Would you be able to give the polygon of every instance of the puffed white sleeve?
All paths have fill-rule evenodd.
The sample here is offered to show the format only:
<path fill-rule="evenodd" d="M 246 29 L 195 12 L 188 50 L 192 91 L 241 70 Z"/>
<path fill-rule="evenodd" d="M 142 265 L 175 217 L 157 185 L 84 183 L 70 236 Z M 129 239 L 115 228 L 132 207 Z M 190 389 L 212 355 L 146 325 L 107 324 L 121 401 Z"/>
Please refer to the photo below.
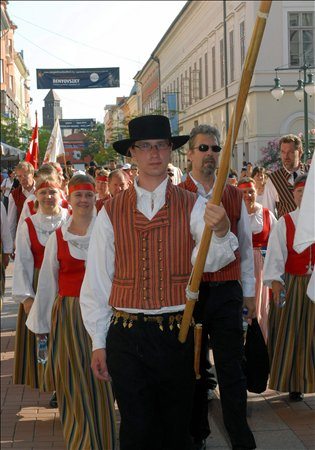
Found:
<path fill-rule="evenodd" d="M 283 281 L 281 277 L 285 271 L 285 263 L 287 259 L 288 254 L 287 250 L 286 235 L 286 229 L 285 220 L 281 217 L 274 227 L 270 235 L 268 243 L 266 255 L 264 263 L 263 274 L 263 283 L 270 288 L 273 280 L 280 281 L 283 285 Z"/>
<path fill-rule="evenodd" d="M 11 193 L 9 196 L 8 207 L 8 218 L 10 230 L 13 241 L 14 241 L 16 236 L 17 220 L 17 210 L 15 202 L 13 197 Z"/>
<path fill-rule="evenodd" d="M 82 285 L 80 295 L 80 303 L 82 316 L 85 327 L 92 340 L 93 350 L 106 347 L 106 339 L 110 323 L 110 319 L 112 314 L 112 309 L 109 304 L 109 298 L 111 290 L 114 271 L 115 250 L 114 245 L 114 233 L 113 228 L 105 208 L 102 208 L 97 217 L 95 223 L 91 236 L 89 245 L 85 276 Z"/>
<path fill-rule="evenodd" d="M 13 243 L 9 227 L 9 224 L 6 211 L 4 206 L 2 202 L 0 202 L 1 208 L 1 238 L 2 250 L 4 254 L 9 254 L 13 252 Z"/>
<path fill-rule="evenodd" d="M 27 223 L 24 222 L 20 228 L 19 232 L 16 236 L 16 246 L 14 266 L 12 295 L 15 301 L 23 302 L 26 298 L 30 297 L 35 298 L 35 292 L 33 288 L 34 264 L 34 258 L 31 249 L 31 245 Z"/>
<path fill-rule="evenodd" d="M 229 230 L 224 237 L 217 237 L 215 233 L 212 234 L 211 242 L 205 263 L 204 272 L 216 272 L 236 259 L 234 252 L 238 247 L 238 238 Z M 190 230 L 196 245 L 193 250 L 191 260 L 192 264 L 194 265 L 200 247 L 200 243 L 205 225 L 204 218 L 205 207 L 207 200 L 201 196 L 199 196 L 195 204 L 191 214 L 190 226 Z"/>
<path fill-rule="evenodd" d="M 26 322 L 27 327 L 34 333 L 39 334 L 49 333 L 51 328 L 51 317 L 52 309 L 58 290 L 58 279 L 59 263 L 57 259 L 57 243 L 55 231 L 48 239 L 45 249 L 43 261 L 39 276 L 37 290 L 34 302 L 31 309 Z"/>

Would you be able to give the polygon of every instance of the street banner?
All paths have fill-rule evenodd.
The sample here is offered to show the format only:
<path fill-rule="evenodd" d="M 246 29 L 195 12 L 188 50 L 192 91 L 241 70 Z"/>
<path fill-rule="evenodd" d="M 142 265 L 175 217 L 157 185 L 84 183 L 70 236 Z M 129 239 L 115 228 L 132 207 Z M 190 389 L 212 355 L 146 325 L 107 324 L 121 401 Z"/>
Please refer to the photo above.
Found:
<path fill-rule="evenodd" d="M 119 73 L 119 67 L 112 68 L 101 68 L 89 69 L 85 68 L 79 69 L 36 69 L 37 81 L 37 89 L 76 89 L 99 88 L 107 88 L 118 87 L 120 86 Z"/>
<path fill-rule="evenodd" d="M 38 168 L 38 162 L 39 148 L 38 131 L 38 127 L 37 112 L 34 114 L 36 115 L 36 119 L 35 126 L 33 130 L 29 147 L 24 160 L 32 164 L 35 170 L 39 169 Z"/>
<path fill-rule="evenodd" d="M 57 118 L 54 125 L 47 147 L 43 163 L 53 162 L 57 162 L 57 157 L 65 154 L 64 146 L 63 143 L 62 136 L 59 124 L 59 119 Z"/>
<path fill-rule="evenodd" d="M 83 129 L 81 130 L 94 128 L 96 124 L 96 120 L 91 118 L 89 119 L 61 119 L 59 120 L 60 128 L 63 129 Z"/>
<path fill-rule="evenodd" d="M 177 103 L 177 93 L 165 93 L 168 111 L 168 117 L 169 117 L 172 134 L 173 135 L 178 135 L 179 131 L 179 121 Z"/>

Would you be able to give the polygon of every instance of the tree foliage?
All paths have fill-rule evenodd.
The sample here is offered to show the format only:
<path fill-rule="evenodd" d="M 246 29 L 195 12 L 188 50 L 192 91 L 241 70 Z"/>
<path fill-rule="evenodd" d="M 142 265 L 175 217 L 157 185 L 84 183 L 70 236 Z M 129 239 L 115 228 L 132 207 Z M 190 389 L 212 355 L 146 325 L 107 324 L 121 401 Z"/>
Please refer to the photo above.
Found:
<path fill-rule="evenodd" d="M 273 171 L 277 170 L 281 166 L 281 162 L 279 148 L 279 139 L 275 139 L 270 141 L 269 141 L 266 146 L 261 148 L 260 150 L 262 157 L 260 161 L 258 161 L 258 164 L 262 166 L 268 170 Z"/>
<path fill-rule="evenodd" d="M 22 150 L 27 151 L 32 130 L 28 126 L 24 124 L 20 126 L 16 118 L 11 118 L 1 115 L 1 141 L 9 145 Z"/>

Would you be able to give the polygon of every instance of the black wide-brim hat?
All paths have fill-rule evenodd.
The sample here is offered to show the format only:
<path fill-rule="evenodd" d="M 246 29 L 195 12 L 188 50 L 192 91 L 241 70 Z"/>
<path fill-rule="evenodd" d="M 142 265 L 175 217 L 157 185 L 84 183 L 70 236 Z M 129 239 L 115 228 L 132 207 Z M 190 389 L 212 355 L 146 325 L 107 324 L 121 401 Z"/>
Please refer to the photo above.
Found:
<path fill-rule="evenodd" d="M 184 145 L 189 139 L 189 135 L 175 136 L 171 136 L 171 129 L 169 120 L 166 116 L 160 115 L 147 115 L 145 116 L 141 116 L 131 120 L 128 125 L 130 138 L 116 141 L 113 144 L 114 149 L 119 153 L 125 156 L 128 156 L 128 149 L 135 141 L 155 139 L 166 139 L 171 141 L 173 145 L 171 150 L 174 150 Z"/>

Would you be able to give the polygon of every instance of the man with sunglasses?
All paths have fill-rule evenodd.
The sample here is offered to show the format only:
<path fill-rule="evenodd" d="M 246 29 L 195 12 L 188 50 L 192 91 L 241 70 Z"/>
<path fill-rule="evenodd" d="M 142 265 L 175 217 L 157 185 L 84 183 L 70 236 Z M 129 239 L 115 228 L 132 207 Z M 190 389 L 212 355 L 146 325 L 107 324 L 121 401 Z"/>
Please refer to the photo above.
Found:
<path fill-rule="evenodd" d="M 199 292 L 199 299 L 196 305 L 194 314 L 195 320 L 203 324 L 203 341 L 201 357 L 201 379 L 196 384 L 193 413 L 191 424 L 191 433 L 195 442 L 195 450 L 206 449 L 206 439 L 210 432 L 208 421 L 207 393 L 209 380 L 207 372 L 208 346 L 208 338 L 210 338 L 219 386 L 224 423 L 229 435 L 233 449 L 255 449 L 255 440 L 247 424 L 246 415 L 247 394 L 246 389 L 246 379 L 242 369 L 243 347 L 243 338 L 242 317 L 243 305 L 248 311 L 248 319 L 254 317 L 255 311 L 255 281 L 253 269 L 253 259 L 252 240 L 248 217 L 241 193 L 236 187 L 227 184 L 223 193 L 222 202 L 231 223 L 231 231 L 238 236 L 239 248 L 235 253 L 236 259 L 227 266 L 216 272 L 204 273 Z M 208 200 L 211 199 L 216 179 L 215 173 L 218 163 L 221 147 L 219 129 L 208 125 L 199 125 L 191 130 L 187 156 L 193 168 L 185 180 L 180 186 L 201 196 Z"/>

